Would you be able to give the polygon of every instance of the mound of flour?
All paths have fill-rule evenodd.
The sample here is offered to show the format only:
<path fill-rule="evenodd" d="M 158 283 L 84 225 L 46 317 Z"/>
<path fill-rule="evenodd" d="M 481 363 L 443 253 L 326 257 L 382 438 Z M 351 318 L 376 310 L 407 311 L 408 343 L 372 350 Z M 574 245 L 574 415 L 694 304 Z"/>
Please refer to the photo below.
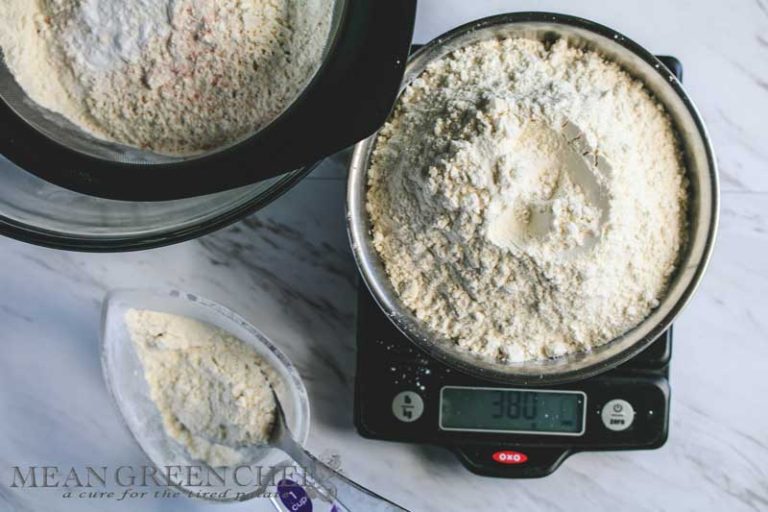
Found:
<path fill-rule="evenodd" d="M 372 225 L 373 241 L 399 297 L 432 332 L 458 349 L 488 360 L 506 363 L 555 357 L 603 344 L 637 325 L 657 306 L 667 287 L 684 240 L 687 188 L 678 142 L 667 114 L 637 81 L 598 54 L 569 47 L 563 40 L 549 47 L 528 39 L 502 39 L 473 44 L 433 63 L 404 92 L 392 116 L 378 136 L 368 174 L 367 208 Z"/>
<path fill-rule="evenodd" d="M 5 0 L 0 15 L 0 46 L 10 70 L 31 99 L 66 118 L 100 138 L 167 154 L 194 154 L 231 143 L 267 124 L 283 111 L 301 91 L 319 65 L 330 30 L 331 2 L 322 0 Z"/>
<path fill-rule="evenodd" d="M 143 368 L 151 399 L 155 402 L 167 434 L 185 447 L 193 458 L 205 461 L 212 466 L 233 466 L 245 460 L 242 454 L 229 446 L 266 444 L 269 440 L 276 416 L 276 402 L 266 373 L 271 370 L 252 348 L 233 336 L 217 328 L 186 317 L 144 310 L 128 310 L 125 320 Z"/>

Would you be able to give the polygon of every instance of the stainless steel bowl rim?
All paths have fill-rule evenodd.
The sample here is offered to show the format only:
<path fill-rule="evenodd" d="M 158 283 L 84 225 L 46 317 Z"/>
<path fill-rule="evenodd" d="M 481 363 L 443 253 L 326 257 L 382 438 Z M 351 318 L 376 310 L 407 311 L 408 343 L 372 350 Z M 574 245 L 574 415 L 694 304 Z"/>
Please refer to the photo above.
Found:
<path fill-rule="evenodd" d="M 639 58 L 661 75 L 672 89 L 678 100 L 682 102 L 700 140 L 693 141 L 679 134 L 684 145 L 698 143 L 702 146 L 706 163 L 706 176 L 697 175 L 708 187 L 702 195 L 708 199 L 708 204 L 695 210 L 709 219 L 707 225 L 691 227 L 691 233 L 707 231 L 705 240 L 690 240 L 685 259 L 685 263 L 697 248 L 701 252 L 694 266 L 681 265 L 675 288 L 682 287 L 678 297 L 661 319 L 652 324 L 648 323 L 672 296 L 672 283 L 669 294 L 649 317 L 634 329 L 594 350 L 543 361 L 531 361 L 516 365 L 494 364 L 450 347 L 450 341 L 438 340 L 419 323 L 394 292 L 370 239 L 370 226 L 365 207 L 366 200 L 368 160 L 378 133 L 359 143 L 355 148 L 350 167 L 347 202 L 347 228 L 353 254 L 365 284 L 379 306 L 403 335 L 434 359 L 461 372 L 483 379 L 515 385 L 551 385 L 578 381 L 607 371 L 631 359 L 647 348 L 669 327 L 693 296 L 707 268 L 713 249 L 719 221 L 719 182 L 716 159 L 707 130 L 696 107 L 683 89 L 681 84 L 653 54 L 616 31 L 585 19 L 561 14 L 541 12 L 522 12 L 495 16 L 471 22 L 434 39 L 413 54 L 408 64 L 401 92 L 413 78 L 422 72 L 414 69 L 426 56 L 466 36 L 485 31 L 529 25 L 552 29 L 558 37 L 557 29 L 585 32 L 620 45 L 622 52 L 629 52 L 626 58 Z M 687 155 L 691 163 L 696 155 Z M 619 342 L 627 347 L 617 348 Z M 695 196 L 697 202 L 703 199 Z"/>

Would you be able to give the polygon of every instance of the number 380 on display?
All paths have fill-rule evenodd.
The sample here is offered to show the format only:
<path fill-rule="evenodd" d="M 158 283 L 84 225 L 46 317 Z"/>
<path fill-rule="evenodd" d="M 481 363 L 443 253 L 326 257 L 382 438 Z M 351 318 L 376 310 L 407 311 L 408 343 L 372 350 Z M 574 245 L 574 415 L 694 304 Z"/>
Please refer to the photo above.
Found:
<path fill-rule="evenodd" d="M 527 420 L 532 420 L 537 417 L 538 401 L 538 395 L 535 393 L 530 393 L 515 391 L 494 391 L 494 398 L 492 404 L 494 408 L 493 417 L 497 419 L 505 418 L 510 419 L 518 419 L 523 418 Z"/>

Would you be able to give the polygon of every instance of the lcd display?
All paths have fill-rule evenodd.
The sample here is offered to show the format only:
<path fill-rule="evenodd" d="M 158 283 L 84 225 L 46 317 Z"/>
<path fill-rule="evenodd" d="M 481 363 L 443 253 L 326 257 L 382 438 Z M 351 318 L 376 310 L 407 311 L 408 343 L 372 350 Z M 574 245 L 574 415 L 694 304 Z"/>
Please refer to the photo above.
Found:
<path fill-rule="evenodd" d="M 584 413 L 586 409 L 586 395 L 579 391 L 562 391 L 459 387 L 449 386 L 441 389 L 440 428 L 444 430 L 479 431 L 510 433 L 526 433 L 580 435 L 584 432 Z"/>

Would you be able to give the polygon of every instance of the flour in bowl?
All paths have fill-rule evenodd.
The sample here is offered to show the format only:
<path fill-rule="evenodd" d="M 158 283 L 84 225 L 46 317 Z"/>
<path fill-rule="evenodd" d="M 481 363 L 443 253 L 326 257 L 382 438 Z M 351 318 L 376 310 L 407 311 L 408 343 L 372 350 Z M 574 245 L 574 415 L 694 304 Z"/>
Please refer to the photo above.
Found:
<path fill-rule="evenodd" d="M 7 65 L 29 97 L 43 107 L 60 114 L 87 131 L 103 139 L 166 154 L 183 155 L 199 153 L 232 143 L 268 124 L 293 101 L 319 67 L 331 28 L 332 4 L 327 0 L 5 0 L 0 11 L 0 46 Z"/>
<path fill-rule="evenodd" d="M 503 38 L 472 44 L 434 62 L 405 89 L 390 119 L 378 135 L 368 172 L 367 209 L 372 226 L 373 241 L 399 299 L 435 336 L 459 350 L 493 362 L 510 363 L 555 357 L 599 346 L 635 327 L 658 305 L 667 288 L 685 239 L 687 200 L 685 170 L 676 136 L 668 115 L 640 82 L 595 52 L 575 48 L 560 40 L 551 46 L 535 40 Z"/>
<path fill-rule="evenodd" d="M 276 417 L 276 404 L 268 375 L 273 372 L 251 347 L 225 331 L 193 319 L 164 313 L 133 309 L 126 312 L 125 321 L 143 368 L 151 399 L 155 402 L 167 434 L 186 448 L 192 458 L 202 460 L 212 466 L 233 466 L 244 462 L 244 456 L 232 445 L 258 445 L 268 443 Z"/>

